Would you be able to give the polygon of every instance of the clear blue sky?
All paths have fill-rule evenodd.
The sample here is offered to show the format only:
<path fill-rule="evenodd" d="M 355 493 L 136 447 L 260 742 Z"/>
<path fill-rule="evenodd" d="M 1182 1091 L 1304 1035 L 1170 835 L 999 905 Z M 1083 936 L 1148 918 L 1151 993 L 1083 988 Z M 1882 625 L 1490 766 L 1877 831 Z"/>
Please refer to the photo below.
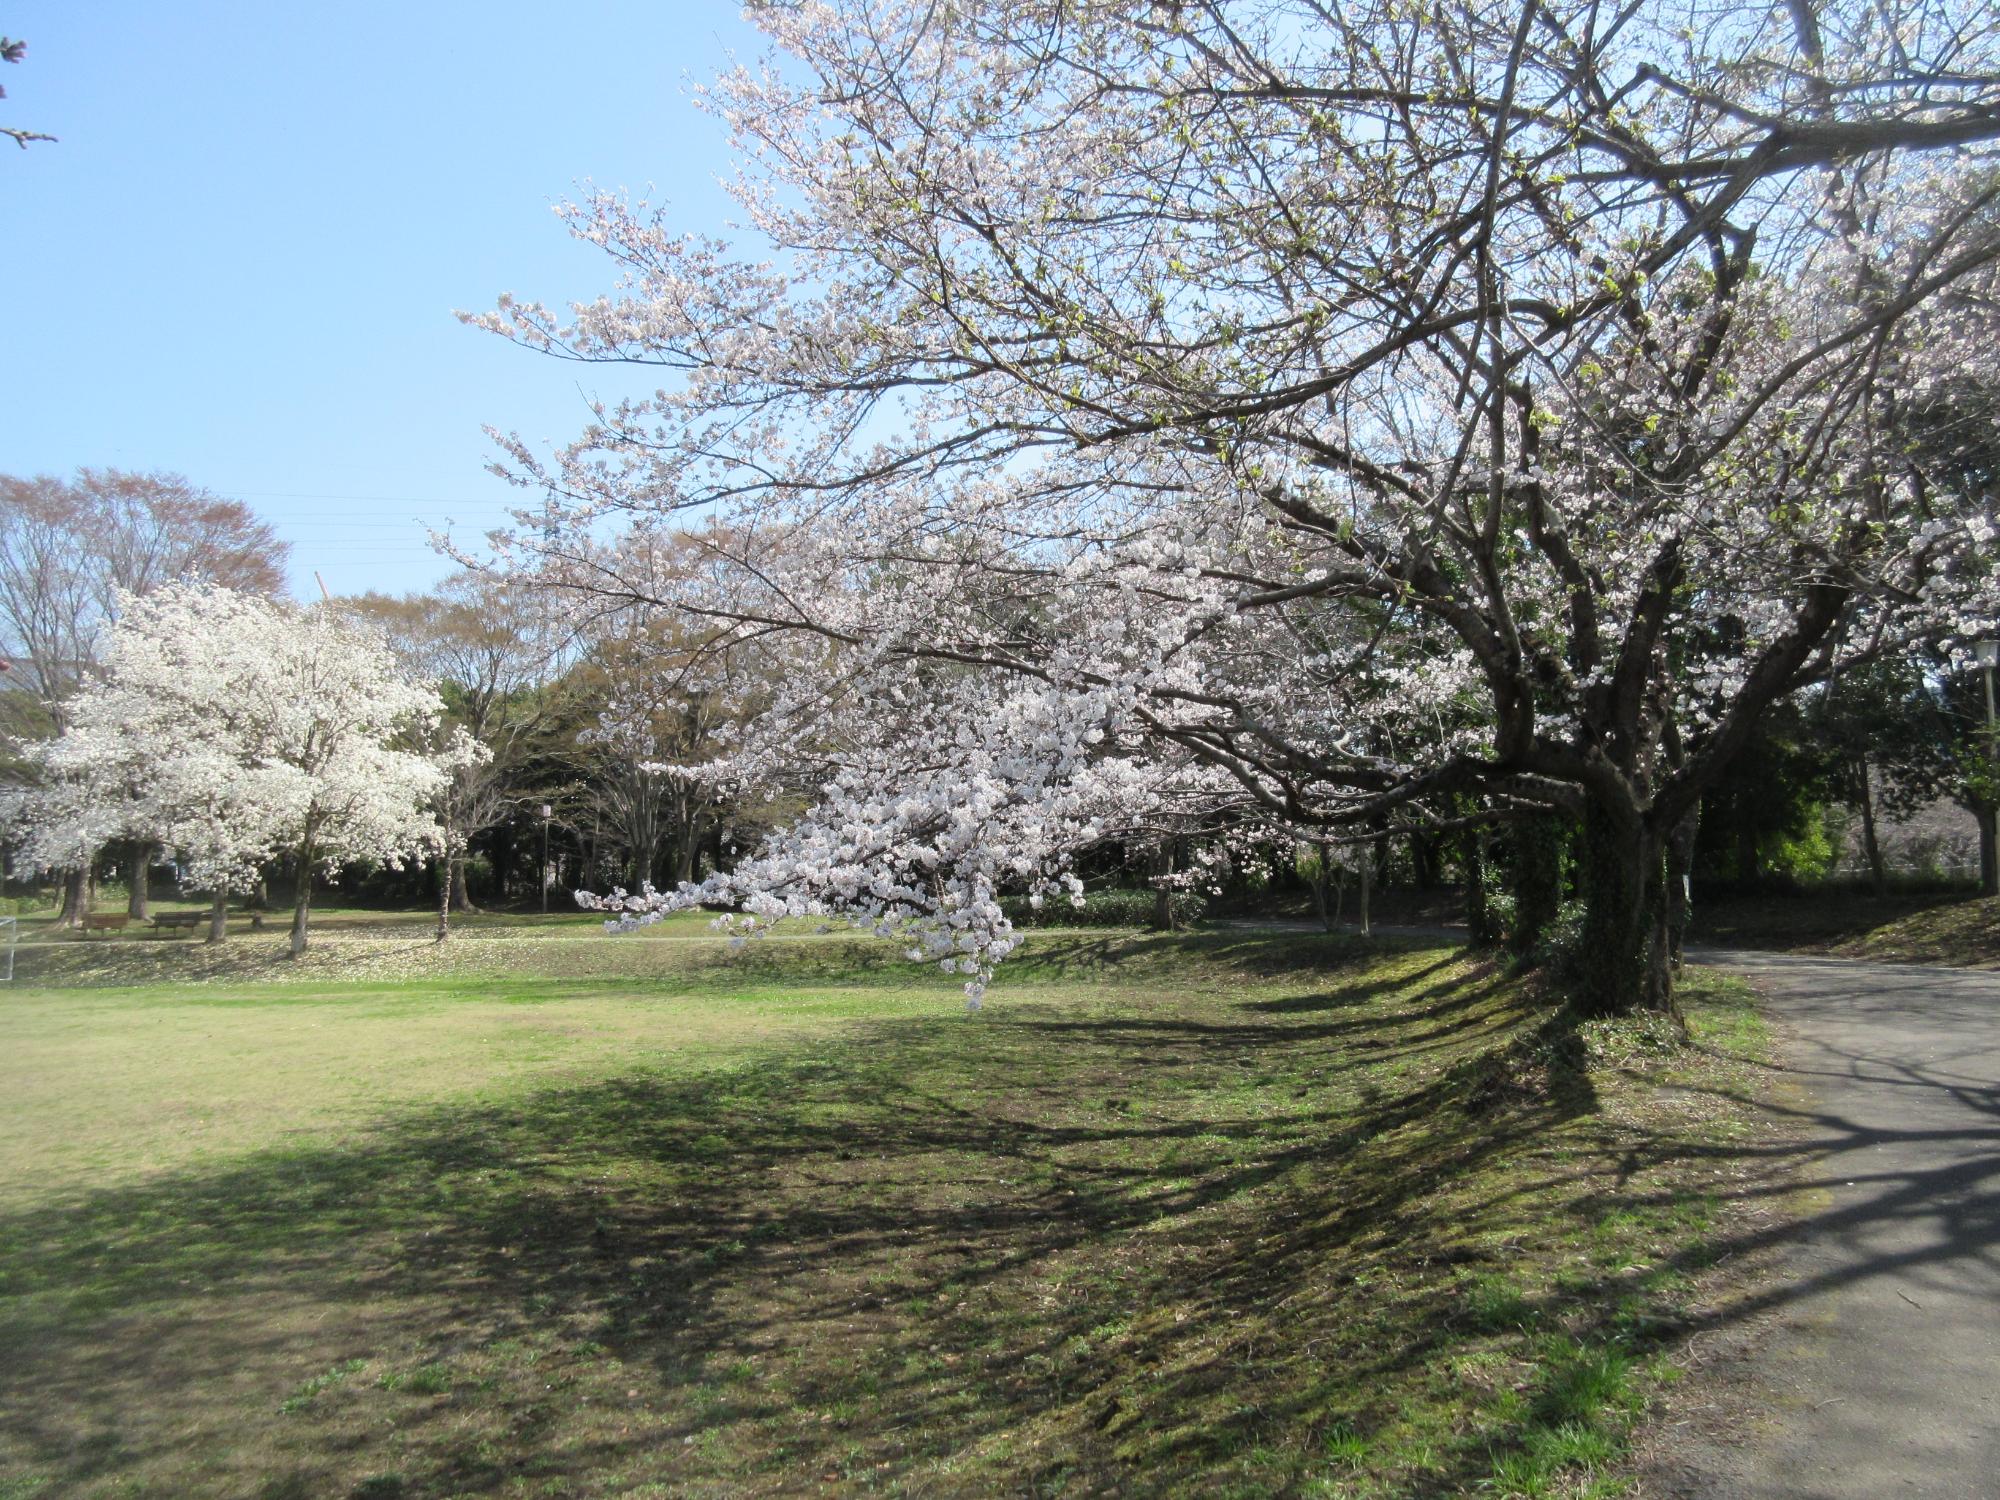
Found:
<path fill-rule="evenodd" d="M 758 53 L 758 38 L 722 0 L 575 0 L 565 5 L 459 0 L 303 5 L 203 0 L 170 6 L 129 0 L 19 0 L 0 11 L 0 31 L 29 43 L 26 62 L 0 71 L 0 123 L 50 132 L 61 140 L 24 151 L 0 144 L 0 473 L 66 473 L 81 465 L 170 470 L 253 506 L 294 542 L 294 587 L 309 591 L 315 569 L 335 592 L 424 588 L 449 569 L 422 541 L 425 522 L 484 532 L 516 493 L 486 472 L 488 423 L 535 440 L 568 438 L 585 420 L 579 386 L 613 395 L 631 387 L 627 373 L 549 361 L 457 323 L 452 309 L 484 310 L 503 289 L 555 303 L 608 289 L 614 269 L 602 253 L 569 241 L 548 207 L 586 182 L 648 191 L 690 229 L 717 230 L 733 207 L 714 182 L 731 168 L 721 129 L 691 106 L 684 85 Z"/>

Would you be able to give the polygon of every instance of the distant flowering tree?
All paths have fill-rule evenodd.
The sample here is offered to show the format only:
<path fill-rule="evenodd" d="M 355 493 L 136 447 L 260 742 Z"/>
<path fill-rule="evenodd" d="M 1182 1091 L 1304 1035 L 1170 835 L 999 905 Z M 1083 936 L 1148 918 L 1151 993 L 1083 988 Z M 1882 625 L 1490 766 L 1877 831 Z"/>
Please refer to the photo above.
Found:
<path fill-rule="evenodd" d="M 23 740 L 58 732 L 66 719 L 68 699 L 94 675 L 104 633 L 121 600 L 175 581 L 200 581 L 272 596 L 284 592 L 287 545 L 241 503 L 217 497 L 175 474 L 83 469 L 70 478 L 0 476 L 0 650 L 8 658 L 6 730 Z M 127 852 L 129 914 L 143 918 L 153 845 L 135 836 Z M 63 919 L 75 921 L 86 899 L 86 868 L 98 851 L 66 869 Z"/>
<path fill-rule="evenodd" d="M 625 903 L 638 916 L 693 899 L 738 899 L 752 916 L 844 911 L 982 979 L 1012 943 L 994 890 L 1059 881 L 1076 849 L 1116 824 L 1200 801 L 1315 841 L 1374 827 L 1562 807 L 1584 820 L 1589 1003 L 1606 1010 L 1671 1003 L 1668 899 L 1690 817 L 1770 705 L 1833 668 L 1920 635 L 1963 642 L 1997 614 L 1994 489 L 1938 482 L 1951 456 L 1907 437 L 1928 410 L 1995 410 L 2000 350 L 1992 335 L 2000 229 L 2000 16 L 1983 0 L 1600 7 L 1589 0 L 1367 0 L 1331 8 L 1308 0 L 836 0 L 756 9 L 785 59 L 731 75 L 709 94 L 750 164 L 739 190 L 759 253 L 676 233 L 648 208 L 603 195 L 566 209 L 573 232 L 620 262 L 617 291 L 562 314 L 511 298 L 474 322 L 557 357 L 658 366 L 665 389 L 613 405 L 553 458 L 508 439 L 505 471 L 543 495 L 506 549 L 518 569 L 557 585 L 689 612 L 731 639 L 794 652 L 793 686 L 742 754 L 813 755 L 828 767 L 820 806 L 726 881 Z M 601 546 L 608 523 L 656 530 L 699 510 L 713 568 L 663 570 Z"/>
<path fill-rule="evenodd" d="M 176 851 L 186 883 L 215 897 L 211 937 L 219 941 L 226 895 L 249 886 L 262 864 L 283 852 L 296 859 L 299 886 L 290 942 L 294 955 L 306 948 L 313 873 L 362 859 L 394 863 L 436 853 L 444 836 L 432 812 L 463 749 L 453 742 L 428 755 L 415 746 L 436 724 L 442 706 L 433 690 L 404 676 L 386 647 L 331 606 L 301 607 L 215 587 L 169 587 L 124 601 L 104 654 L 101 675 L 72 698 L 65 734 L 36 748 L 47 784 L 29 803 L 36 851 L 52 864 L 121 832 L 156 839 Z"/>

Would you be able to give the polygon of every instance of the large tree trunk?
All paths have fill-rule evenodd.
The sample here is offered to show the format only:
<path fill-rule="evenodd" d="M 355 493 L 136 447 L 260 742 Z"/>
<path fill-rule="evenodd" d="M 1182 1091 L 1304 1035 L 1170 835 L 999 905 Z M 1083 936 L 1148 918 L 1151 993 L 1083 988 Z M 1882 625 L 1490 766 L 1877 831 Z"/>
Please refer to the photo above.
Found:
<path fill-rule="evenodd" d="M 672 874 L 676 886 L 693 882 L 703 833 L 698 820 L 691 820 L 681 835 L 676 841 Z"/>
<path fill-rule="evenodd" d="M 1610 809 L 1593 800 L 1586 807 L 1581 838 L 1579 884 L 1585 907 L 1583 930 L 1576 958 L 1579 1007 L 1589 1015 L 1623 1014 L 1638 1008 L 1643 996 L 1650 925 L 1646 904 L 1646 863 L 1655 854 L 1640 814 L 1634 809 Z"/>
<path fill-rule="evenodd" d="M 1670 919 L 1666 895 L 1665 840 L 1647 816 L 1630 807 L 1609 807 L 1594 799 L 1587 805 L 1583 823 L 1581 889 L 1586 911 L 1579 951 L 1575 956 L 1577 1009 L 1586 1016 L 1628 1015 L 1643 1010 L 1660 1010 L 1679 1018 L 1673 998 Z"/>
<path fill-rule="evenodd" d="M 88 885 L 86 868 L 79 867 L 63 872 L 62 903 L 58 920 L 60 925 L 67 928 L 74 928 L 81 925 L 82 916 L 88 909 Z"/>
<path fill-rule="evenodd" d="M 212 894 L 206 943 L 219 944 L 225 940 L 226 931 L 228 890 L 219 886 Z"/>
<path fill-rule="evenodd" d="M 128 867 L 128 915 L 135 921 L 145 921 L 149 915 L 149 874 L 155 846 L 150 840 L 134 840 L 130 851 Z"/>
<path fill-rule="evenodd" d="M 461 854 L 449 861 L 448 881 L 450 909 L 462 913 L 476 913 L 480 910 L 470 897 L 466 870 L 468 856 Z"/>
<path fill-rule="evenodd" d="M 2000 896 L 2000 836 L 1995 824 L 2000 824 L 2000 809 L 1989 807 L 1978 811 L 1980 862 L 1980 893 L 1986 897 Z"/>

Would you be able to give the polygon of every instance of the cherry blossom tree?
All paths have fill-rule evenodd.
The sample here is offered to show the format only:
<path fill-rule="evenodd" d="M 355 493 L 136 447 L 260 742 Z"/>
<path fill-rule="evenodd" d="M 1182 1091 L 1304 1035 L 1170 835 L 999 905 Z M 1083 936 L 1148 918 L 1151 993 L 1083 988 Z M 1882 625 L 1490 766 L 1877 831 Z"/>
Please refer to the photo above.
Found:
<path fill-rule="evenodd" d="M 729 639 L 792 651 L 799 676 L 745 756 L 811 753 L 829 766 L 818 807 L 730 878 L 671 896 L 629 898 L 628 916 L 725 896 L 755 919 L 840 910 L 981 981 L 1013 943 L 994 896 L 1003 882 L 1054 890 L 1079 846 L 1189 802 L 1335 843 L 1395 820 L 1436 828 L 1558 807 L 1583 819 L 1589 1006 L 1670 1005 L 1671 888 L 1698 802 L 1774 701 L 1916 635 L 1963 642 L 1996 617 L 1993 490 L 1939 482 L 1947 462 L 1906 435 L 1927 409 L 1992 409 L 2000 378 L 1991 330 L 2000 229 L 2000 18 L 1980 0 L 1844 0 L 1751 6 L 1284 0 L 834 0 L 756 8 L 780 56 L 725 78 L 705 97 L 737 133 L 749 246 L 687 235 L 646 205 L 603 194 L 564 209 L 572 232 L 618 261 L 616 291 L 563 312 L 510 298 L 474 322 L 558 358 L 655 367 L 658 392 L 599 405 L 587 431 L 551 456 L 506 438 L 503 471 L 540 494 L 501 556 L 551 584 L 687 611 Z M 668 526 L 684 516 L 715 565 L 662 571 L 601 546 L 607 526 Z"/>
<path fill-rule="evenodd" d="M 122 599 L 173 581 L 205 580 L 247 592 L 282 593 L 288 546 L 242 504 L 215 496 L 175 474 L 85 468 L 71 478 L 0 476 L 0 643 L 11 668 L 10 731 L 26 739 L 55 733 L 65 721 L 68 701 L 95 673 L 101 637 Z M 147 876 L 155 846 L 134 838 L 128 857 L 128 912 L 137 918 L 146 915 Z M 63 917 L 74 922 L 86 903 L 86 870 L 99 852 L 93 849 L 67 870 Z"/>
<path fill-rule="evenodd" d="M 43 859 L 53 863 L 121 831 L 157 840 L 177 852 L 185 882 L 214 896 L 211 940 L 220 940 L 227 895 L 248 887 L 262 865 L 282 853 L 293 856 L 299 883 L 290 943 L 294 955 L 306 949 L 313 875 L 362 859 L 395 864 L 436 853 L 443 837 L 431 809 L 446 785 L 457 745 L 427 755 L 417 746 L 436 726 L 442 706 L 433 690 L 406 677 L 384 644 L 332 606 L 303 607 L 217 587 L 170 585 L 148 595 L 123 599 L 98 676 L 72 699 L 64 734 L 38 748 L 48 776 L 30 816 Z"/>

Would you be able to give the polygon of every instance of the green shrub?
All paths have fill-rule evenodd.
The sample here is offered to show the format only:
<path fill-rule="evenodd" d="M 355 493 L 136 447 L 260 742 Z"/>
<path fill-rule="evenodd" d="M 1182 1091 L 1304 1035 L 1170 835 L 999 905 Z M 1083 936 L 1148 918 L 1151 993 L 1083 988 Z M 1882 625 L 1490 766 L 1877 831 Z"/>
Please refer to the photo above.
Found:
<path fill-rule="evenodd" d="M 1580 975 L 1587 907 L 1580 899 L 1562 902 L 1551 920 L 1545 925 L 1531 955 L 1535 965 L 1546 970 L 1560 982 L 1570 982 Z"/>

